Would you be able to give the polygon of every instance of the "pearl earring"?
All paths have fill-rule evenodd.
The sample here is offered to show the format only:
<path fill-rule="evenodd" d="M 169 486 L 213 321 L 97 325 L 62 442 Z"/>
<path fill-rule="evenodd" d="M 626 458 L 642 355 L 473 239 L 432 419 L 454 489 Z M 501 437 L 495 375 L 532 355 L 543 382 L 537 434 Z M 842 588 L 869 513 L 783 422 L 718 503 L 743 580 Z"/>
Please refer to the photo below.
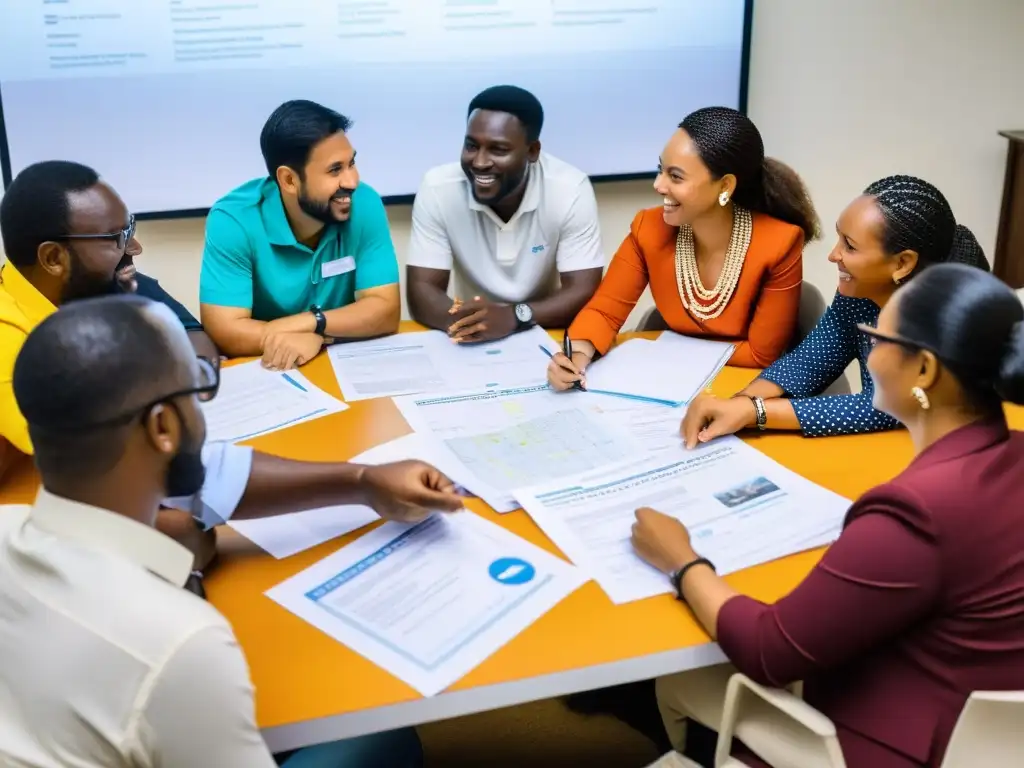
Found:
<path fill-rule="evenodd" d="M 930 401 L 925 391 L 920 386 L 914 386 L 911 391 L 912 396 L 918 401 L 918 403 L 922 410 L 928 410 L 930 407 Z"/>
<path fill-rule="evenodd" d="M 893 279 L 893 282 L 897 287 L 901 285 L 902 282 L 900 278 L 899 278 L 894 275 L 892 279 Z"/>
<path fill-rule="evenodd" d="M 729 201 L 729 194 L 724 191 L 718 197 L 719 206 L 723 207 L 727 205 Z"/>

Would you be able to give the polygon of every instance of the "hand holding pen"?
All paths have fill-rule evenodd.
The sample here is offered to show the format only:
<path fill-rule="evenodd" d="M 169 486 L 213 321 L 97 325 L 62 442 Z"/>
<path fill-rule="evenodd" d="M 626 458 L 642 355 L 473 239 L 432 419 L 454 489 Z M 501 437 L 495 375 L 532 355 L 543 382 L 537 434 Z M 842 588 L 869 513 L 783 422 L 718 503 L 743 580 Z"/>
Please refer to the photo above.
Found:
<path fill-rule="evenodd" d="M 553 354 L 542 346 L 542 350 L 551 358 L 547 372 L 548 381 L 551 387 L 559 392 L 571 389 L 584 390 L 586 385 L 585 370 L 590 358 L 582 352 L 573 352 L 571 342 L 567 334 L 563 340 L 563 348 L 561 352 Z"/>

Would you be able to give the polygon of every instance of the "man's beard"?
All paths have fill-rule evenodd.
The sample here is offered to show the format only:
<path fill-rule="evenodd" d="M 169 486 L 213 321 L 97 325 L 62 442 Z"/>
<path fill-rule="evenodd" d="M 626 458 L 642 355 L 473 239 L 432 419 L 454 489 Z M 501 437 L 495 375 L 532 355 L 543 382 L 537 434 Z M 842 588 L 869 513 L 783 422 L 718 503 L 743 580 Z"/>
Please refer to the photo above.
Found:
<path fill-rule="evenodd" d="M 341 189 L 325 201 L 315 200 L 307 196 L 303 188 L 299 193 L 297 200 L 300 208 L 305 214 L 324 224 L 338 223 L 340 221 L 331 212 L 331 201 L 336 200 L 351 198 L 354 190 Z"/>
<path fill-rule="evenodd" d="M 62 303 L 83 299 L 94 298 L 103 296 L 124 294 L 130 292 L 117 279 L 118 272 L 124 267 L 132 265 L 132 257 L 125 254 L 109 278 L 97 277 L 86 270 L 80 257 L 71 250 L 71 274 L 62 291 Z"/>
<path fill-rule="evenodd" d="M 509 172 L 503 176 L 497 191 L 493 196 L 482 198 L 476 196 L 475 177 L 471 169 L 464 170 L 470 182 L 470 189 L 477 203 L 490 206 L 496 205 L 516 191 L 525 180 L 529 171 L 528 165 L 519 173 Z"/>

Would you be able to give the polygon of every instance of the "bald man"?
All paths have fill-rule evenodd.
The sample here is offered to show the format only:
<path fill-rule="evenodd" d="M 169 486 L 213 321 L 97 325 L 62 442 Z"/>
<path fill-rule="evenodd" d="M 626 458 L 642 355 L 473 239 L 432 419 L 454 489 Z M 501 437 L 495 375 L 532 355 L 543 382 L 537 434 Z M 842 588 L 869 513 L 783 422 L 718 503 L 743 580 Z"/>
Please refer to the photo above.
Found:
<path fill-rule="evenodd" d="M 226 620 L 213 607 L 182 589 L 193 562 L 191 552 L 154 529 L 161 503 L 167 495 L 193 495 L 203 488 L 205 425 L 200 403 L 217 396 L 218 370 L 196 354 L 170 308 L 137 296 L 78 301 L 45 319 L 28 337 L 14 367 L 13 390 L 29 428 L 43 487 L 33 505 L 0 510 L 0 746 L 0 765 L 197 766 L 275 766 L 255 723 L 252 687 L 244 658 Z M 381 467 L 333 466 L 321 500 L 369 503 L 383 516 L 414 521 L 432 509 L 457 509 L 462 505 L 450 482 L 431 467 L 411 462 Z M 324 745 L 289 757 L 285 765 L 307 766 L 416 765 L 419 747 L 413 731 L 403 731 Z M 268 459 L 278 485 L 289 486 L 289 462 Z M 283 503 L 288 492 L 269 482 L 262 490 Z M 413 487 L 416 495 L 395 496 L 394 489 Z M 337 477 L 348 477 L 347 494 L 341 492 Z"/>

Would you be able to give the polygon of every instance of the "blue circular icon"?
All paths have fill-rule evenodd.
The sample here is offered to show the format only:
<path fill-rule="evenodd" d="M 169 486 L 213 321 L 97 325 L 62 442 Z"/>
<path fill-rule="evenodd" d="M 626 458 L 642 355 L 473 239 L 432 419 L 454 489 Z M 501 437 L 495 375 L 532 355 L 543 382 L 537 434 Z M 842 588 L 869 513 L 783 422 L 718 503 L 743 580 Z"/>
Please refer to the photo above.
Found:
<path fill-rule="evenodd" d="M 511 585 L 522 585 L 532 580 L 536 574 L 535 568 L 527 562 L 518 558 L 501 558 L 491 563 L 488 570 L 490 576 L 499 583 Z"/>

